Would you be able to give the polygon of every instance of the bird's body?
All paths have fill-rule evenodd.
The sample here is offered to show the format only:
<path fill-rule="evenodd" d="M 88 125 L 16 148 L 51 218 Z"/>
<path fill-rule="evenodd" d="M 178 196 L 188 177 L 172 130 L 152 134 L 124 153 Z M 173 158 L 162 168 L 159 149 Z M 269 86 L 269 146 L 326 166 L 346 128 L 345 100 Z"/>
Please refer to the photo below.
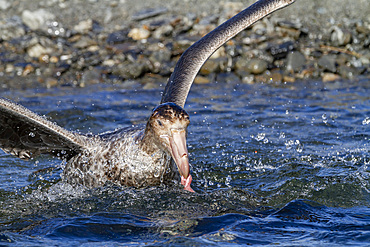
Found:
<path fill-rule="evenodd" d="M 73 184 L 82 184 L 88 187 L 102 186 L 108 182 L 120 185 L 140 187 L 158 185 L 164 182 L 179 178 L 178 169 L 185 179 L 190 179 L 188 157 L 186 146 L 186 129 L 189 122 L 189 116 L 183 109 L 172 103 L 162 104 L 155 108 L 145 127 L 132 127 L 124 128 L 98 135 L 85 135 L 66 130 L 21 106 L 6 99 L 0 97 L 0 147 L 5 151 L 23 159 L 28 159 L 43 153 L 48 153 L 66 160 L 64 171 L 64 179 Z M 186 189 L 191 190 L 190 185 Z"/>
<path fill-rule="evenodd" d="M 181 177 L 181 182 L 187 191 L 193 191 L 190 186 L 192 179 L 190 172 L 186 142 L 187 127 L 189 123 L 189 116 L 183 108 L 191 86 L 196 75 L 204 63 L 219 47 L 238 33 L 258 20 L 278 9 L 282 8 L 294 2 L 294 0 L 260 0 L 218 27 L 186 50 L 176 65 L 163 94 L 161 102 L 153 111 L 145 127 L 141 128 L 127 128 L 99 135 L 85 135 L 67 130 L 30 111 L 24 107 L 6 99 L 0 97 L 0 148 L 7 152 L 24 159 L 28 159 L 44 153 L 50 154 L 66 160 L 64 175 L 65 180 L 71 183 L 83 184 L 89 187 L 99 186 L 109 182 L 120 185 L 142 187 L 156 185 Z"/>
<path fill-rule="evenodd" d="M 90 187 L 94 187 L 104 185 L 107 181 L 120 185 L 142 187 L 153 185 L 158 185 L 165 181 L 168 181 L 179 177 L 176 166 L 172 159 L 171 154 L 162 150 L 158 147 L 147 147 L 143 141 L 144 133 L 144 129 L 140 128 L 125 128 L 113 132 L 97 136 L 90 137 L 93 144 L 82 152 L 67 161 L 64 171 L 64 175 L 67 181 L 74 184 L 82 184 Z"/>

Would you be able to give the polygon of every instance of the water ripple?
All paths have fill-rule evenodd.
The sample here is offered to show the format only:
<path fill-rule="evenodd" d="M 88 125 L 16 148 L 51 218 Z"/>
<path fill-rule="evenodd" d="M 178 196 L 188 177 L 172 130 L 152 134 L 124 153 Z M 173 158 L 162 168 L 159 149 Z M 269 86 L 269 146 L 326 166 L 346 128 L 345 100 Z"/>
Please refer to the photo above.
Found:
<path fill-rule="evenodd" d="M 246 245 L 321 246 L 366 245 L 370 240 L 369 128 L 370 102 L 368 81 L 346 82 L 331 84 L 304 82 L 274 87 L 262 84 L 250 85 L 236 85 L 219 83 L 215 85 L 194 85 L 186 106 L 191 118 L 188 141 L 195 194 L 185 193 L 179 184 L 139 189 L 111 186 L 93 189 L 88 189 L 81 186 L 74 187 L 61 181 L 62 166 L 61 161 L 46 156 L 30 161 L 21 161 L 0 152 L 0 241 L 20 245 L 47 246 L 93 246 L 137 245 L 164 246 L 185 245 L 198 246 L 213 245 L 242 246 Z M 120 127 L 145 124 L 152 108 L 157 104 L 160 97 L 160 90 L 130 90 L 117 87 L 94 86 L 84 89 L 61 88 L 56 90 L 5 92 L 1 95 L 17 101 L 69 129 L 77 129 L 82 132 L 100 133 Z"/>

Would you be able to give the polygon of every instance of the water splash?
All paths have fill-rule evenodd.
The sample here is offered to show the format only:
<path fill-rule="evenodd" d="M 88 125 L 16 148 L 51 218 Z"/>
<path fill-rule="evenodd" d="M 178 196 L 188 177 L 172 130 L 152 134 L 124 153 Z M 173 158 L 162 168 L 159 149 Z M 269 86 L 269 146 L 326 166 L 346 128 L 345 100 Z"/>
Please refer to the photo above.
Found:
<path fill-rule="evenodd" d="M 369 198 L 370 193 L 369 170 L 368 118 L 367 113 L 369 98 L 366 87 L 343 84 L 343 88 L 325 89 L 295 83 L 293 87 L 271 87 L 267 85 L 239 85 L 229 90 L 225 85 L 195 86 L 194 95 L 190 95 L 188 109 L 194 110 L 188 138 L 193 183 L 197 193 L 191 194 L 184 192 L 179 184 L 164 185 L 140 189 L 109 185 L 94 189 L 66 184 L 61 181 L 60 161 L 46 157 L 33 161 L 20 161 L 2 153 L 0 167 L 1 171 L 0 206 L 2 239 L 9 239 L 20 245 L 34 243 L 41 246 L 61 245 L 72 240 L 75 245 L 90 244 L 94 241 L 109 245 L 141 244 L 166 245 L 248 244 L 317 245 L 324 244 L 340 246 L 346 244 L 361 245 L 367 236 L 365 226 L 369 225 Z M 41 97 L 32 97 L 28 91 L 26 103 L 32 101 L 31 109 L 45 114 L 54 111 L 53 120 L 61 123 L 68 128 L 77 128 L 95 133 L 134 123 L 145 123 L 155 98 L 152 91 L 91 90 L 95 97 L 88 93 L 88 87 L 82 91 L 63 89 L 47 92 Z M 56 110 L 52 106 L 55 101 L 76 103 L 72 112 L 66 104 L 59 104 Z M 224 93 L 231 96 L 225 100 Z"/>

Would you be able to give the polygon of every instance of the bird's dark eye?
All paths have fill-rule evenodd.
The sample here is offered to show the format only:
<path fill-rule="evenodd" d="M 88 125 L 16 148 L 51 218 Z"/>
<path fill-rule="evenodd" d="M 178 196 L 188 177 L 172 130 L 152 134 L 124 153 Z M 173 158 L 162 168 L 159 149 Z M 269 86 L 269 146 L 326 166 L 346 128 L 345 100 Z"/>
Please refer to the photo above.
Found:
<path fill-rule="evenodd" d="M 159 120 L 157 120 L 157 122 L 159 126 L 163 126 L 162 122 Z"/>

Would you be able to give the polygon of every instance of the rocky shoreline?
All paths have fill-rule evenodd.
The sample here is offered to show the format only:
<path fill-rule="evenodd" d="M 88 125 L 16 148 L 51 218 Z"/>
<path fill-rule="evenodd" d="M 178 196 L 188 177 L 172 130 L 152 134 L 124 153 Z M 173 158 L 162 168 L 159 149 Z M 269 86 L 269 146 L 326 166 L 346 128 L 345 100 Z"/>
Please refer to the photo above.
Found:
<path fill-rule="evenodd" d="M 252 1 L 237 2 L 219 1 L 172 1 L 167 4 L 157 1 L 126 1 L 64 0 L 40 1 L 36 4 L 25 0 L 16 1 L 0 0 L 0 74 L 1 80 L 0 85 L 2 89 L 15 88 L 73 86 L 83 87 L 90 84 L 107 83 L 121 84 L 128 87 L 137 86 L 145 88 L 156 88 L 165 84 L 178 58 L 189 46 L 218 25 L 251 4 Z M 326 3 L 298 0 L 293 6 L 264 19 L 241 33 L 218 50 L 205 64 L 196 79 L 194 83 L 209 83 L 216 80 L 220 82 L 255 83 L 292 83 L 298 80 L 320 80 L 325 82 L 363 78 L 369 78 L 370 50 L 370 18 L 368 14 L 369 2 L 360 0 L 354 3 L 350 1 L 333 1 Z"/>

